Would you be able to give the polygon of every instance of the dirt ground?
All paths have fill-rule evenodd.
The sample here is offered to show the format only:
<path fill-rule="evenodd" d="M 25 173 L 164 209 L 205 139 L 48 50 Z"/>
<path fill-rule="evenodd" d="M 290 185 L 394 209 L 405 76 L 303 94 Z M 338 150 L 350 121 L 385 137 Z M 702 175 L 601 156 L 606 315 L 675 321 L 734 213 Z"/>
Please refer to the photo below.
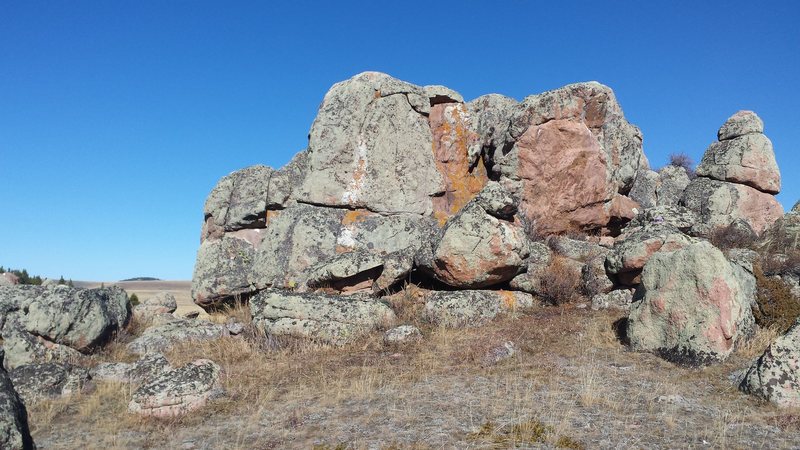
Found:
<path fill-rule="evenodd" d="M 764 330 L 725 363 L 700 370 L 678 367 L 649 354 L 632 352 L 617 338 L 622 312 L 598 312 L 572 305 L 540 307 L 501 318 L 483 327 L 460 330 L 437 328 L 416 319 L 420 305 L 413 295 L 404 295 L 400 319 L 421 326 L 424 341 L 403 348 L 384 345 L 379 332 L 341 349 L 272 339 L 248 331 L 247 336 L 179 346 L 166 355 L 173 364 L 181 364 L 203 356 L 221 364 L 227 396 L 188 416 L 173 420 L 147 420 L 129 415 L 126 408 L 133 386 L 101 383 L 92 392 L 28 407 L 35 440 L 41 449 L 132 448 L 163 449 L 269 449 L 273 448 L 368 449 L 621 448 L 685 448 L 764 449 L 800 448 L 800 410 L 783 410 L 739 392 L 731 379 L 763 351 L 775 334 Z M 511 340 L 519 350 L 514 357 L 492 365 L 484 360 L 487 350 Z M 124 358 L 121 341 L 95 359 Z M 246 307 L 229 312 L 246 321 Z"/>

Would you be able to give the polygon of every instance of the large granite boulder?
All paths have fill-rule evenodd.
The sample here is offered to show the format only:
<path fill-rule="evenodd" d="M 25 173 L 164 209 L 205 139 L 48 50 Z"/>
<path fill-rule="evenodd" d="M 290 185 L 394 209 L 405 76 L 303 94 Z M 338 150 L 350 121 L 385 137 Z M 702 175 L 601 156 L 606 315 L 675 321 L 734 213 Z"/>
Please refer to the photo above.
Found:
<path fill-rule="evenodd" d="M 774 254 L 781 253 L 786 253 L 800 250 L 800 201 L 792 210 L 788 212 L 767 229 L 761 237 L 762 243 L 766 250 Z"/>
<path fill-rule="evenodd" d="M 507 146 L 507 134 L 509 126 L 509 117 L 511 117 L 513 108 L 519 103 L 514 99 L 497 94 L 489 94 L 477 98 L 467 103 L 467 107 L 472 117 L 471 128 L 478 136 L 478 140 L 471 140 L 468 150 L 470 163 L 475 166 L 482 154 L 490 162 L 495 154 L 502 154 L 503 149 Z"/>
<path fill-rule="evenodd" d="M 9 340 L 6 350 L 6 368 L 12 368 L 20 363 L 42 361 L 38 358 L 51 354 L 62 354 L 88 353 L 108 342 L 114 334 L 128 323 L 131 315 L 131 307 L 127 294 L 117 287 L 90 289 L 81 289 L 64 286 L 22 286 L 0 287 L 0 334 Z"/>
<path fill-rule="evenodd" d="M 438 172 L 432 149 L 432 136 L 428 120 L 430 101 L 423 88 L 376 72 L 365 72 L 333 86 L 325 96 L 309 133 L 308 158 L 308 170 L 297 199 L 317 205 L 367 209 L 374 212 L 429 214 L 433 212 L 432 197 L 445 191 L 442 175 Z"/>
<path fill-rule="evenodd" d="M 760 118 L 751 111 L 740 111 L 730 118 L 718 131 L 719 141 L 712 144 L 706 151 L 696 171 L 698 175 L 718 180 L 748 185 L 761 191 L 776 195 L 780 191 L 781 183 L 781 177 L 775 158 L 771 141 L 763 133 L 763 123 Z"/>
<path fill-rule="evenodd" d="M 740 386 L 743 391 L 758 396 L 779 406 L 796 408 L 800 407 L 800 322 L 796 322 L 785 334 L 772 343 L 753 365 L 749 369 Z"/>
<path fill-rule="evenodd" d="M 756 233 L 761 234 L 772 224 L 783 216 L 783 208 L 773 195 L 758 190 L 746 185 L 726 182 L 703 177 L 698 177 L 691 182 L 684 192 L 681 202 L 683 206 L 697 214 L 697 222 L 691 229 L 692 234 L 702 236 L 709 236 L 718 230 L 726 228 L 737 219 L 741 219 L 748 223 Z"/>
<path fill-rule="evenodd" d="M 101 363 L 90 369 L 89 373 L 92 380 L 109 382 L 139 384 L 153 378 L 171 369 L 170 364 L 163 354 L 156 352 L 146 354 L 138 360 L 130 363 L 120 362 L 107 362 Z"/>
<path fill-rule="evenodd" d="M 205 359 L 199 359 L 179 368 L 163 372 L 159 375 L 137 388 L 132 394 L 128 407 L 129 412 L 145 416 L 164 418 L 172 418 L 181 416 L 205 406 L 208 401 L 223 394 L 220 379 L 221 369 L 215 362 Z"/>
<path fill-rule="evenodd" d="M 641 132 L 626 121 L 611 89 L 598 83 L 591 82 L 570 85 L 560 89 L 529 97 L 510 108 L 510 122 L 502 150 L 493 153 L 493 171 L 497 173 L 502 183 L 511 189 L 521 200 L 520 209 L 523 215 L 543 233 L 555 233 L 580 229 L 598 229 L 632 218 L 636 203 L 621 194 L 630 191 L 637 170 L 648 166 L 641 149 Z"/>
<path fill-rule="evenodd" d="M 522 270 L 525 258 L 529 255 L 528 240 L 520 223 L 514 220 L 514 214 L 517 210 L 517 200 L 498 183 L 492 182 L 470 203 L 457 215 L 448 221 L 440 238 L 434 245 L 432 271 L 437 279 L 452 286 L 462 288 L 476 288 L 489 286 L 510 280 Z"/>
<path fill-rule="evenodd" d="M 0 448 L 11 450 L 31 450 L 35 448 L 34 443 L 29 430 L 26 406 L 16 391 L 9 375 L 3 367 L 3 350 L 0 348 Z"/>
<path fill-rule="evenodd" d="M 754 320 L 750 307 L 750 301 L 741 285 L 732 265 L 719 250 L 705 241 L 692 244 L 680 250 L 658 252 L 651 256 L 644 268 L 641 283 L 635 294 L 629 315 L 627 332 L 631 347 L 636 350 L 654 352 L 671 361 L 692 366 L 703 365 L 727 359 L 738 341 L 753 332 Z"/>
<path fill-rule="evenodd" d="M 353 341 L 378 328 L 390 325 L 396 320 L 394 312 L 386 304 L 370 296 L 354 295 L 343 297 L 319 293 L 309 294 L 297 293 L 279 290 L 264 290 L 252 297 L 249 304 L 254 325 L 270 335 L 303 338 L 334 345 L 342 345 Z"/>
<path fill-rule="evenodd" d="M 145 322 L 151 321 L 153 317 L 160 314 L 170 314 L 175 312 L 177 308 L 177 302 L 173 294 L 166 292 L 160 292 L 145 300 L 139 304 L 133 307 L 133 315 L 139 320 Z"/>

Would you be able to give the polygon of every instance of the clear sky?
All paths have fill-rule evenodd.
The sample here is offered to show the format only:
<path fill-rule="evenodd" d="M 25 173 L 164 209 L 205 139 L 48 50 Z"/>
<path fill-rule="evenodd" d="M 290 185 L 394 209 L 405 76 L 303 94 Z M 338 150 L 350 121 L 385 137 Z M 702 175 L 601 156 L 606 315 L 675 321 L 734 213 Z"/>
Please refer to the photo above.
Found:
<path fill-rule="evenodd" d="M 773 141 L 784 181 L 779 200 L 789 209 L 800 196 L 800 25 L 800 2 L 706 1 L 363 1 L 276 2 L 126 1 L 0 1 L 0 264 L 47 276 L 87 280 L 114 280 L 137 276 L 190 279 L 198 245 L 204 199 L 219 178 L 236 169 L 259 163 L 280 167 L 306 145 L 308 131 L 327 88 L 364 70 L 382 71 L 415 84 L 443 84 L 462 93 L 467 100 L 494 91 L 517 99 L 577 81 L 596 80 L 613 87 L 628 119 L 643 130 L 645 151 L 653 166 L 662 166 L 671 152 L 686 152 L 698 161 L 724 120 L 739 109 L 753 109 L 764 119 L 767 136 Z"/>

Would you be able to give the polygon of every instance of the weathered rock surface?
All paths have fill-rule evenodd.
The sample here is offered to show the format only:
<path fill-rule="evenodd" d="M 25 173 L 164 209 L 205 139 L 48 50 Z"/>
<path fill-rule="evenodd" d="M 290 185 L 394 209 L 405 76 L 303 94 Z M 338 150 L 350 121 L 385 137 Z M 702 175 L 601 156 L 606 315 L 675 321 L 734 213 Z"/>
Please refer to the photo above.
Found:
<path fill-rule="evenodd" d="M 560 89 L 529 97 L 511 108 L 511 118 L 502 152 L 495 151 L 493 155 L 493 170 L 499 174 L 501 182 L 518 194 L 521 200 L 520 210 L 542 233 L 555 233 L 580 229 L 597 229 L 605 227 L 614 221 L 622 221 L 632 218 L 635 202 L 620 194 L 630 190 L 636 171 L 647 166 L 647 162 L 641 150 L 641 132 L 626 121 L 612 91 L 599 83 L 590 82 L 570 85 Z"/>
<path fill-rule="evenodd" d="M 430 214 L 433 210 L 431 197 L 444 192 L 444 184 L 435 162 L 432 147 L 432 136 L 427 117 L 430 111 L 430 103 L 424 89 L 377 72 L 365 72 L 333 86 L 325 96 L 309 135 L 308 158 L 308 170 L 298 199 L 312 204 L 367 209 L 374 212 Z"/>
<path fill-rule="evenodd" d="M 636 350 L 654 352 L 669 360 L 688 365 L 703 365 L 726 359 L 738 341 L 753 331 L 754 321 L 750 308 L 750 303 L 735 274 L 731 264 L 720 251 L 707 242 L 698 242 L 676 251 L 664 251 L 655 253 L 646 264 L 642 276 L 642 282 L 636 292 L 629 316 L 628 331 L 631 347 Z"/>
<path fill-rule="evenodd" d="M 0 327 L 3 338 L 8 340 L 5 365 L 8 369 L 24 363 L 47 361 L 49 356 L 61 361 L 76 355 L 76 351 L 88 353 L 109 341 L 116 332 L 127 324 L 130 317 L 130 304 L 126 293 L 120 288 L 77 289 L 64 286 L 21 286 L 0 287 Z"/>
<path fill-rule="evenodd" d="M 763 233 L 762 237 L 762 243 L 766 250 L 772 253 L 783 253 L 800 250 L 800 201 L 793 209 L 780 218 Z"/>
<path fill-rule="evenodd" d="M 773 196 L 746 185 L 725 182 L 702 177 L 698 177 L 690 183 L 680 203 L 697 215 L 698 221 L 691 229 L 692 234 L 703 236 L 708 236 L 715 231 L 729 226 L 735 219 L 741 219 L 747 222 L 756 233 L 760 234 L 783 215 L 783 209 L 780 203 Z"/>
<path fill-rule="evenodd" d="M 527 236 L 519 223 L 513 222 L 513 215 L 516 211 L 516 200 L 497 183 L 490 183 L 479 196 L 446 224 L 442 236 L 434 246 L 432 270 L 437 279 L 454 287 L 467 288 L 476 288 L 489 286 L 510 280 L 521 271 L 529 252 Z"/>
<path fill-rule="evenodd" d="M 145 416 L 149 416 L 163 418 L 178 417 L 203 407 L 209 400 L 222 394 L 222 390 L 220 382 L 220 367 L 215 363 L 206 359 L 199 359 L 182 367 L 165 372 L 142 385 L 133 392 L 128 408 L 130 412 Z"/>
<path fill-rule="evenodd" d="M 416 327 L 412 325 L 402 325 L 386 331 L 384 334 L 384 343 L 391 345 L 401 345 L 421 341 L 423 337 L 421 331 Z"/>
<path fill-rule="evenodd" d="M 623 233 L 628 230 L 631 230 L 648 225 L 668 225 L 674 227 L 682 232 L 687 233 L 693 228 L 698 221 L 697 216 L 694 212 L 682 206 L 677 205 L 671 206 L 663 206 L 663 205 L 642 210 L 637 215 L 627 226 Z"/>
<path fill-rule="evenodd" d="M 737 138 L 749 134 L 761 134 L 764 130 L 764 124 L 761 118 L 753 111 L 741 110 L 729 118 L 725 122 L 718 131 L 718 141 L 724 141 Z"/>
<path fill-rule="evenodd" d="M 591 298 L 591 307 L 594 310 L 609 309 L 616 309 L 625 311 L 629 311 L 633 296 L 633 292 L 628 289 L 620 289 L 596 295 Z"/>
<path fill-rule="evenodd" d="M 640 170 L 637 174 L 630 192 L 629 197 L 638 203 L 640 208 L 652 208 L 658 206 L 670 206 L 677 205 L 682 196 L 683 192 L 690 182 L 689 176 L 684 168 L 676 166 L 668 165 L 657 172 L 650 170 Z"/>
<path fill-rule="evenodd" d="M 434 213 L 439 224 L 443 224 L 447 219 L 460 211 L 462 207 L 478 194 L 488 181 L 487 172 L 482 159 L 469 153 L 469 149 L 474 147 L 481 137 L 474 130 L 474 116 L 466 105 L 458 103 L 432 105 L 429 119 L 433 140 L 433 148 L 437 171 L 442 175 L 445 188 L 443 194 L 433 198 Z"/>
<path fill-rule="evenodd" d="M 132 363 L 116 362 L 111 362 L 101 363 L 90 369 L 89 374 L 93 380 L 137 384 L 154 378 L 162 373 L 171 369 L 169 362 L 162 353 L 149 353 L 144 355 L 141 359 Z"/>
<path fill-rule="evenodd" d="M 34 443 L 29 430 L 26 406 L 16 391 L 9 375 L 3 367 L 3 352 L 0 348 L 0 448 L 11 450 L 31 450 L 35 448 Z"/>
<path fill-rule="evenodd" d="M 318 293 L 310 294 L 295 293 L 277 290 L 264 290 L 250 299 L 250 308 L 254 324 L 267 333 L 276 336 L 289 336 L 299 338 L 305 338 L 335 345 L 343 345 L 359 338 L 377 328 L 391 325 L 396 319 L 393 311 L 386 305 L 380 301 L 371 297 L 360 295 L 342 297 Z"/>
<path fill-rule="evenodd" d="M 717 180 L 743 184 L 753 187 L 764 192 L 775 194 L 780 191 L 781 183 L 781 176 L 775 158 L 771 141 L 763 133 L 763 121 L 750 111 L 740 111 L 728 120 L 719 131 L 720 141 L 710 145 L 706 151 L 696 171 L 698 175 L 712 178 Z"/>
<path fill-rule="evenodd" d="M 770 345 L 764 353 L 749 369 L 739 388 L 743 391 L 757 396 L 776 404 L 781 407 L 800 407 L 800 322 L 793 325 L 787 332 Z"/>
<path fill-rule="evenodd" d="M 496 291 L 464 290 L 462 291 L 439 291 L 431 292 L 426 299 L 425 312 L 426 318 L 431 322 L 438 325 L 448 327 L 466 327 L 479 326 L 491 320 L 504 311 L 509 312 L 519 309 L 532 307 L 534 303 L 533 298 L 530 294 L 513 291 Z"/>
<path fill-rule="evenodd" d="M 490 161 L 497 151 L 502 151 L 507 144 L 507 134 L 509 126 L 509 117 L 511 117 L 513 108 L 519 103 L 514 99 L 497 94 L 489 94 L 477 98 L 467 103 L 468 110 L 472 116 L 471 127 L 478 137 L 478 141 L 471 141 L 468 150 L 469 160 L 472 165 L 476 164 L 480 156 L 484 155 Z"/>
<path fill-rule="evenodd" d="M 193 278 L 192 293 L 195 303 L 205 308 L 212 308 L 269 287 L 305 290 L 309 281 L 314 284 L 324 280 L 312 280 L 315 268 L 329 264 L 339 264 L 334 260 L 344 253 L 355 252 L 370 253 L 372 258 L 383 259 L 386 276 L 377 285 L 386 290 L 385 282 L 391 284 L 390 273 L 401 279 L 405 271 L 409 270 L 410 255 L 400 262 L 400 253 L 413 255 L 422 246 L 428 242 L 436 227 L 432 218 L 409 214 L 380 215 L 366 211 L 347 211 L 336 208 L 327 208 L 303 204 L 293 204 L 272 217 L 266 229 L 243 230 L 225 234 L 222 238 L 208 239 L 202 243 L 198 252 Z"/>
<path fill-rule="evenodd" d="M 89 379 L 88 369 L 76 366 L 51 363 L 35 363 L 14 368 L 9 373 L 15 388 L 26 404 L 31 404 L 47 398 L 55 398 L 74 394 L 80 392 Z"/>
<path fill-rule="evenodd" d="M 218 324 L 203 320 L 191 320 L 175 318 L 169 322 L 149 327 L 138 337 L 127 345 L 128 350 L 136 354 L 143 354 L 166 351 L 176 344 L 187 341 L 218 339 L 229 334 L 225 325 Z"/>
<path fill-rule="evenodd" d="M 691 244 L 694 240 L 682 233 L 677 229 L 669 225 L 661 223 L 652 223 L 639 227 L 626 229 L 622 235 L 618 237 L 613 248 L 606 258 L 606 269 L 608 273 L 614 275 L 620 285 L 633 286 L 639 283 L 640 274 L 648 261 L 656 252 L 666 252 L 675 251 Z"/>
<path fill-rule="evenodd" d="M 144 321 L 148 321 L 154 316 L 160 314 L 170 314 L 175 312 L 177 308 L 177 303 L 174 295 L 168 292 L 160 292 L 132 308 L 134 316 Z"/>

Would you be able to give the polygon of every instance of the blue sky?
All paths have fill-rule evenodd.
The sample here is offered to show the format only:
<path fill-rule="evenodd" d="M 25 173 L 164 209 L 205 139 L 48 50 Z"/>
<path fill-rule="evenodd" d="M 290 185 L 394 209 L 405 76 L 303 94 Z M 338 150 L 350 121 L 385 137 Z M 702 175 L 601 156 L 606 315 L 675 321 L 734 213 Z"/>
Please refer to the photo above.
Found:
<path fill-rule="evenodd" d="M 495 91 L 518 99 L 574 82 L 596 80 L 613 87 L 629 121 L 643 129 L 645 151 L 654 167 L 663 165 L 671 152 L 686 152 L 698 161 L 726 118 L 739 109 L 753 109 L 763 118 L 782 171 L 784 188 L 778 199 L 789 209 L 800 196 L 800 112 L 800 26 L 800 2 L 593 1 L 281 2 L 122 1 L 116 2 L 48 1 L 0 2 L 0 264 L 48 276 L 88 280 L 114 280 L 136 276 L 189 280 L 198 246 L 204 198 L 219 178 L 236 169 L 259 163 L 280 167 L 306 145 L 308 131 L 324 93 L 334 83 L 366 70 L 378 70 L 417 84 L 445 84 L 470 99 Z"/>

